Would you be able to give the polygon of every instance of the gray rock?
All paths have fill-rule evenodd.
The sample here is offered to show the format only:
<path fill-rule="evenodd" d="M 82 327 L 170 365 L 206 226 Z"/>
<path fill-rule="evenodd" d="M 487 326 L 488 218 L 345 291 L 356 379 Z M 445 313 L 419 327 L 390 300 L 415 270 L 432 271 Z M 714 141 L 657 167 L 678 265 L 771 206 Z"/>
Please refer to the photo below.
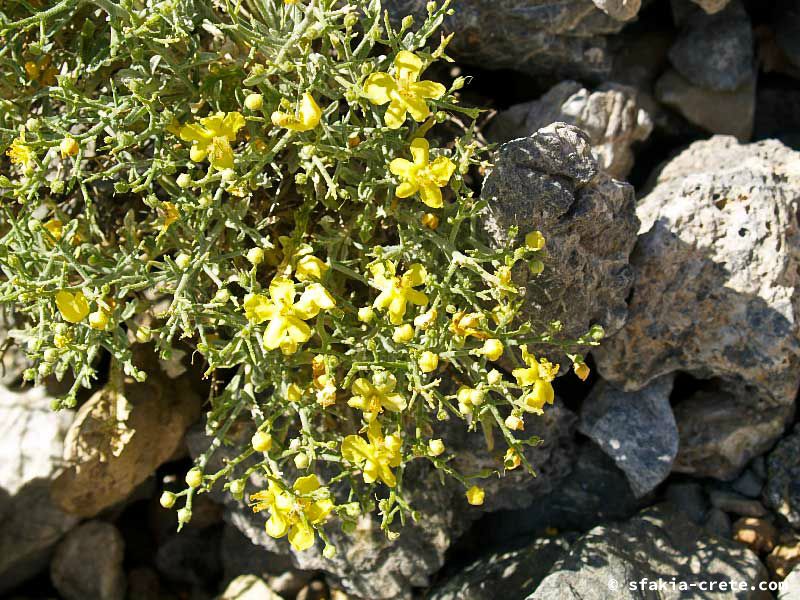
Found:
<path fill-rule="evenodd" d="M 668 375 L 653 382 L 641 390 L 634 392 L 624 392 L 605 382 L 598 383 L 583 404 L 580 419 L 579 430 L 597 443 L 625 474 L 635 495 L 640 497 L 651 491 L 668 476 L 678 450 L 678 432 L 669 399 L 673 384 L 673 375 Z"/>
<path fill-rule="evenodd" d="M 641 7 L 641 0 L 593 0 L 594 4 L 604 12 L 613 18 L 620 21 L 628 21 L 636 17 Z"/>
<path fill-rule="evenodd" d="M 426 597 L 430 600 L 490 600 L 496 598 L 507 600 L 523 600 L 534 591 L 556 561 L 568 552 L 570 540 L 562 536 L 536 539 L 532 544 L 520 549 L 495 552 L 481 557 L 453 576 L 434 588 Z"/>
<path fill-rule="evenodd" d="M 487 545 L 497 545 L 506 544 L 511 540 L 543 535 L 549 529 L 554 528 L 560 531 L 585 531 L 603 522 L 628 518 L 639 510 L 645 501 L 636 499 L 623 472 L 592 441 L 586 440 L 576 449 L 574 467 L 571 473 L 555 485 L 552 492 L 539 498 L 530 506 L 520 510 L 503 511 L 485 516 L 476 526 L 478 538 Z"/>
<path fill-rule="evenodd" d="M 755 111 L 755 81 L 753 77 L 734 91 L 721 92 L 703 88 L 692 84 L 676 71 L 670 68 L 656 83 L 655 94 L 659 101 L 677 111 L 690 122 L 714 134 L 733 135 L 741 141 L 748 141 L 752 135 Z"/>
<path fill-rule="evenodd" d="M 705 519 L 708 511 L 709 506 L 705 491 L 700 484 L 693 482 L 681 482 L 679 483 L 670 483 L 665 492 L 665 500 L 673 507 L 685 514 L 689 519 L 698 524 L 702 523 Z"/>
<path fill-rule="evenodd" d="M 242 575 L 230 582 L 218 600 L 282 600 L 282 597 L 271 589 L 262 579 L 254 575 Z"/>
<path fill-rule="evenodd" d="M 794 430 L 771 451 L 767 459 L 767 482 L 763 495 L 764 501 L 772 510 L 785 518 L 795 530 L 800 530 L 800 464 L 797 459 L 800 454 L 800 426 L 795 426 Z"/>
<path fill-rule="evenodd" d="M 731 484 L 733 490 L 749 498 L 756 498 L 760 496 L 764 484 L 763 479 L 756 475 L 754 471 L 749 469 L 741 473 L 743 474 Z"/>
<path fill-rule="evenodd" d="M 647 112 L 640 107 L 636 90 L 625 86 L 614 84 L 603 84 L 594 93 L 574 81 L 564 81 L 554 87 L 538 100 L 519 104 L 499 113 L 490 124 L 486 133 L 488 140 L 495 142 L 504 142 L 516 138 L 533 135 L 537 130 L 556 122 L 564 122 L 575 126 L 587 133 L 590 139 L 593 154 L 602 170 L 617 179 L 624 179 L 634 164 L 634 158 L 631 146 L 636 142 L 646 140 L 652 130 L 653 124 Z"/>
<path fill-rule="evenodd" d="M 603 79 L 611 69 L 612 57 L 608 50 L 606 36 L 620 31 L 624 24 L 605 13 L 588 0 L 461 0 L 454 13 L 444 21 L 445 31 L 457 33 L 447 52 L 461 61 L 492 69 L 512 69 L 533 74 L 598 81 Z M 419 23 L 427 15 L 426 0 L 388 0 L 383 6 L 398 20 L 407 15 L 413 15 Z M 631 4 L 627 2 L 606 2 L 606 4 Z"/>
<path fill-rule="evenodd" d="M 590 139 L 579 128 L 562 123 L 554 123 L 525 138 L 514 140 L 500 147 L 492 172 L 487 174 L 481 197 L 489 202 L 484 225 L 493 243 L 504 247 L 510 243 L 520 244 L 529 231 L 539 230 L 545 235 L 547 256 L 545 272 L 533 278 L 523 266 L 514 274 L 516 283 L 527 287 L 528 299 L 523 313 L 537 328 L 557 318 L 564 324 L 563 335 L 572 337 L 584 334 L 592 324 L 601 324 L 609 335 L 621 328 L 627 316 L 626 298 L 634 277 L 628 261 L 638 227 L 632 187 L 601 172 L 591 152 Z M 509 233 L 512 227 L 518 227 L 518 237 L 512 240 Z"/>
<path fill-rule="evenodd" d="M 779 600 L 800 600 L 800 568 L 794 568 L 783 581 L 783 585 L 777 596 Z"/>
<path fill-rule="evenodd" d="M 673 409 L 680 436 L 679 451 L 673 466 L 674 471 L 699 476 L 713 477 L 722 480 L 732 480 L 753 457 L 767 451 L 782 433 L 793 411 L 793 406 L 769 407 L 760 401 L 753 402 L 753 397 L 758 398 L 758 392 L 753 393 L 748 387 L 720 384 L 716 390 L 702 390 L 679 402 Z"/>
<path fill-rule="evenodd" d="M 688 584 L 712 581 L 743 581 L 755 586 L 760 582 L 768 580 L 768 574 L 756 555 L 746 548 L 732 541 L 711 537 L 679 513 L 660 507 L 645 510 L 628 522 L 596 527 L 574 543 L 566 557 L 558 561 L 536 591 L 528 597 L 532 600 L 569 599 L 599 600 L 611 597 L 615 599 L 637 599 L 655 597 L 667 600 L 677 600 L 687 593 L 676 588 L 663 590 L 657 593 L 644 590 L 631 590 L 627 584 L 647 578 L 650 582 L 673 579 Z M 703 591 L 703 599 L 759 599 L 765 597 L 757 590 L 737 593 L 717 590 Z"/>
<path fill-rule="evenodd" d="M 704 527 L 707 532 L 722 539 L 730 539 L 732 535 L 732 525 L 731 518 L 722 509 L 714 507 L 709 512 Z"/>
<path fill-rule="evenodd" d="M 51 487 L 54 477 L 58 474 L 65 434 L 73 415 L 70 411 L 54 412 L 50 409 L 51 399 L 42 388 L 35 388 L 23 393 L 13 393 L 0 386 L 0 497 L 0 594 L 44 568 L 54 546 L 63 535 L 78 523 L 78 519 L 63 512 L 51 501 Z"/>
<path fill-rule="evenodd" d="M 737 0 L 712 16 L 696 9 L 686 20 L 675 42 L 669 52 L 670 61 L 677 71 L 690 83 L 701 88 L 723 92 L 733 92 L 749 82 L 753 75 L 753 63 L 754 59 L 752 27 L 748 16 L 739 0 Z"/>
<path fill-rule="evenodd" d="M 674 409 L 681 440 L 675 470 L 701 473 L 700 453 L 687 454 L 683 440 L 709 435 L 723 422 L 730 433 L 754 428 L 748 443 L 736 442 L 719 460 L 730 465 L 721 473 L 708 473 L 721 478 L 732 478 L 764 446 L 774 442 L 781 433 L 774 428 L 774 419 L 784 423 L 790 416 L 800 380 L 800 342 L 797 330 L 800 237 L 798 214 L 800 199 L 800 155 L 773 140 L 743 146 L 728 136 L 695 143 L 665 166 L 655 181 L 655 187 L 636 208 L 643 225 L 631 261 L 637 272 L 626 327 L 594 351 L 598 369 L 604 378 L 628 390 L 640 389 L 659 376 L 682 370 L 702 379 L 719 378 L 727 390 L 709 407 L 711 398 L 697 396 L 680 402 Z M 732 415 L 727 423 L 722 416 L 722 398 L 727 398 Z M 738 389 L 746 406 L 731 392 Z M 715 423 L 703 419 L 719 413 Z"/>
<path fill-rule="evenodd" d="M 767 512 L 766 508 L 758 500 L 754 500 L 729 491 L 715 489 L 709 492 L 709 497 L 713 506 L 728 513 L 740 516 L 757 517 L 764 516 Z"/>
<path fill-rule="evenodd" d="M 100 521 L 88 521 L 69 532 L 59 544 L 52 561 L 50 570 L 52 583 L 65 600 L 121 600 L 125 599 L 126 578 L 122 567 L 124 556 L 124 541 L 119 531 L 111 524 Z"/>

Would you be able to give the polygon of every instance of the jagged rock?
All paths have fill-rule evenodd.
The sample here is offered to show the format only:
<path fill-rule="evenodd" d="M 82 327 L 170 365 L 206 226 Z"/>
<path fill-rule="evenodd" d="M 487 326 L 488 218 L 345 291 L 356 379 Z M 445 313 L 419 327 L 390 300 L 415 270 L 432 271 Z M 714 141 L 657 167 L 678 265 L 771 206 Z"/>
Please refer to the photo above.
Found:
<path fill-rule="evenodd" d="M 632 168 L 634 160 L 631 145 L 636 142 L 646 140 L 652 130 L 653 124 L 647 112 L 639 106 L 636 89 L 614 84 L 603 84 L 593 93 L 575 81 L 564 81 L 554 87 L 538 100 L 515 105 L 497 115 L 489 125 L 486 135 L 492 142 L 503 142 L 516 138 L 533 135 L 537 130 L 558 121 L 577 126 L 588 134 L 592 148 L 592 152 L 602 170 L 615 178 L 624 179 Z"/>
<path fill-rule="evenodd" d="M 716 389 L 703 389 L 676 404 L 674 411 L 680 438 L 678 454 L 673 465 L 673 471 L 723 480 L 730 480 L 736 477 L 744 465 L 754 457 L 768 450 L 783 431 L 793 411 L 793 406 L 767 408 L 760 402 L 753 402 L 754 395 L 748 386 L 733 386 L 719 382 Z"/>
<path fill-rule="evenodd" d="M 646 510 L 627 522 L 596 527 L 575 542 L 566 557 L 559 560 L 529 599 L 534 600 L 593 598 L 637 599 L 647 597 L 677 599 L 694 593 L 691 583 L 708 582 L 711 573 L 714 580 L 745 582 L 753 586 L 768 580 L 768 574 L 756 555 L 738 543 L 709 536 L 680 513 L 664 507 L 655 507 Z M 730 590 L 704 590 L 703 597 L 710 599 L 763 599 L 767 595 L 749 587 L 735 594 Z M 658 584 L 659 579 L 676 581 L 687 586 L 684 590 L 668 589 L 657 593 L 646 589 L 631 590 L 628 584 L 646 579 L 651 584 Z"/>
<path fill-rule="evenodd" d="M 0 386 L 0 594 L 36 573 L 45 566 L 53 547 L 63 535 L 77 523 L 77 519 L 59 509 L 51 499 L 52 479 L 57 475 L 66 431 L 73 416 L 71 411 L 53 412 L 50 406 L 52 400 L 42 388 L 35 388 L 23 393 L 13 393 Z"/>
<path fill-rule="evenodd" d="M 601 324 L 609 335 L 621 328 L 627 316 L 626 297 L 634 280 L 629 258 L 638 228 L 632 187 L 601 172 L 592 154 L 590 138 L 578 128 L 562 123 L 554 123 L 525 138 L 514 140 L 500 147 L 493 171 L 486 176 L 481 197 L 489 202 L 484 225 L 493 243 L 505 247 L 509 244 L 521 244 L 526 233 L 540 229 L 547 241 L 546 271 L 534 278 L 522 265 L 514 274 L 516 283 L 528 287 L 528 300 L 524 307 L 524 316 L 537 325 L 557 319 L 564 324 L 563 334 L 568 337 L 584 334 L 592 324 Z M 509 231 L 515 225 L 519 232 L 517 239 L 510 239 Z"/>
<path fill-rule="evenodd" d="M 628 21 L 636 17 L 641 7 L 641 0 L 593 0 L 594 4 L 604 12 L 613 18 L 620 21 Z"/>
<path fill-rule="evenodd" d="M 575 459 L 573 471 L 562 480 L 555 482 L 552 492 L 539 498 L 531 505 L 522 509 L 487 514 L 475 527 L 477 539 L 486 546 L 505 544 L 514 539 L 528 539 L 533 536 L 542 536 L 548 529 L 585 531 L 603 522 L 628 518 L 639 510 L 644 503 L 634 496 L 625 475 L 599 447 L 586 439 L 575 451 Z"/>
<path fill-rule="evenodd" d="M 185 431 L 198 418 L 202 401 L 191 387 L 187 378 L 170 379 L 155 369 L 149 369 L 147 382 L 141 383 L 126 380 L 123 392 L 117 394 L 111 386 L 97 392 L 80 409 L 68 433 L 64 451 L 64 460 L 68 467 L 54 483 L 54 493 L 60 507 L 73 514 L 89 517 L 123 500 L 160 465 L 171 457 L 180 446 Z"/>
<path fill-rule="evenodd" d="M 582 408 L 579 430 L 597 443 L 625 474 L 635 495 L 640 497 L 651 491 L 668 476 L 678 450 L 678 431 L 670 404 L 670 394 L 673 384 L 673 375 L 668 375 L 635 392 L 624 392 L 605 382 L 596 385 L 589 397 L 585 400 Z"/>
<path fill-rule="evenodd" d="M 612 66 L 612 56 L 607 47 L 606 35 L 619 32 L 625 23 L 609 16 L 588 0 L 461 0 L 452 15 L 445 19 L 444 27 L 447 32 L 456 32 L 456 36 L 448 47 L 448 53 L 464 62 L 492 69 L 512 69 L 529 73 L 596 81 L 605 79 Z M 406 15 L 413 15 L 419 23 L 427 15 L 426 0 L 387 0 L 383 5 L 398 21 Z M 609 1 L 605 4 L 622 4 Z"/>
<path fill-rule="evenodd" d="M 733 135 L 741 141 L 748 141 L 752 134 L 755 111 L 755 83 L 753 78 L 732 92 L 720 92 L 693 85 L 676 71 L 670 68 L 656 83 L 655 93 L 658 100 L 664 104 L 676 110 L 690 122 L 714 134 Z"/>
<path fill-rule="evenodd" d="M 753 64 L 754 60 L 752 27 L 748 16 L 741 3 L 737 0 L 728 5 L 725 9 L 710 16 L 697 8 L 687 17 L 677 38 L 669 52 L 670 61 L 680 75 L 693 85 L 709 90 L 723 92 L 733 92 L 749 82 L 753 76 Z"/>
<path fill-rule="evenodd" d="M 119 531 L 111 524 L 99 521 L 90 521 L 80 525 L 65 536 L 56 550 L 50 569 L 52 582 L 58 591 L 65 600 L 123 600 L 125 596 L 126 578 L 122 567 L 124 555 L 124 541 Z"/>
<path fill-rule="evenodd" d="M 749 408 L 749 413 L 737 412 L 726 425 L 729 432 L 744 427 L 755 428 L 744 452 L 732 452 L 720 457 L 722 462 L 735 460 L 724 478 L 734 478 L 755 449 L 774 442 L 780 433 L 770 423 L 776 414 L 784 423 L 790 416 L 800 380 L 800 342 L 797 329 L 800 232 L 798 213 L 800 198 L 800 155 L 773 140 L 740 146 L 732 137 L 717 137 L 693 144 L 660 171 L 653 191 L 643 198 L 636 210 L 643 223 L 632 261 L 637 275 L 625 328 L 594 351 L 598 368 L 603 377 L 628 390 L 640 389 L 656 378 L 680 370 L 702 379 L 718 378 L 730 389 L 739 389 Z M 697 438 L 703 431 L 712 432 L 719 424 L 701 418 L 720 409 L 694 397 L 687 409 L 685 399 L 674 410 L 683 445 L 689 426 Z M 696 454 L 690 461 L 681 446 L 675 468 L 685 471 L 701 468 Z M 728 408 L 739 412 L 743 404 L 731 401 Z M 754 424 L 751 414 L 764 417 Z"/>
<path fill-rule="evenodd" d="M 800 426 L 796 426 L 790 435 L 780 441 L 768 456 L 767 463 L 767 483 L 763 493 L 764 501 L 771 509 L 785 518 L 791 526 L 800 531 L 800 464 L 797 459 L 800 454 Z"/>
<path fill-rule="evenodd" d="M 568 551 L 571 538 L 560 536 L 536 539 L 532 544 L 520 549 L 495 552 L 481 557 L 433 589 L 426 597 L 430 600 L 487 600 L 495 598 L 506 600 L 524 600 L 539 584 L 547 574 L 554 563 Z"/>
<path fill-rule="evenodd" d="M 269 588 L 265 581 L 254 575 L 242 575 L 233 580 L 226 588 L 218 600 L 282 600 L 281 596 Z"/>

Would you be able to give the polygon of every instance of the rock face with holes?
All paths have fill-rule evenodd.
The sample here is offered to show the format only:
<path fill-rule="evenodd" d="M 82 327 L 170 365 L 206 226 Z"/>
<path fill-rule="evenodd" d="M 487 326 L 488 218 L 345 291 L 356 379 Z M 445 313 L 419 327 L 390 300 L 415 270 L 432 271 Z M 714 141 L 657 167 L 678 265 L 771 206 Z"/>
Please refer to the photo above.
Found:
<path fill-rule="evenodd" d="M 528 232 L 540 229 L 546 240 L 546 268 L 540 276 L 533 278 L 522 264 L 514 275 L 518 284 L 527 288 L 529 300 L 524 309 L 526 318 L 537 324 L 558 319 L 563 323 L 565 337 L 582 336 L 592 324 L 601 324 L 609 334 L 621 329 L 627 316 L 626 296 L 634 279 L 629 260 L 639 223 L 635 213 L 633 187 L 615 180 L 601 170 L 593 155 L 590 137 L 578 127 L 558 122 L 541 129 L 529 137 L 513 140 L 499 149 L 494 168 L 484 182 L 482 197 L 489 201 L 485 221 L 485 227 L 493 243 L 498 245 L 521 244 Z M 513 226 L 518 229 L 518 236 L 512 240 L 509 233 Z"/>
<path fill-rule="evenodd" d="M 537 75 L 551 75 L 600 81 L 610 72 L 613 61 L 606 36 L 619 32 L 637 7 L 638 0 L 494 0 L 461 0 L 453 14 L 444 20 L 445 31 L 457 33 L 448 48 L 448 52 L 461 61 L 492 69 L 512 69 Z M 387 0 L 383 5 L 398 21 L 406 15 L 413 15 L 418 23 L 425 18 L 427 0 Z"/>
<path fill-rule="evenodd" d="M 575 81 L 565 81 L 558 84 L 537 100 L 516 105 L 498 114 L 487 129 L 487 137 L 494 142 L 503 142 L 516 138 L 530 136 L 539 129 L 555 122 L 564 122 L 574 125 L 587 133 L 590 139 L 593 153 L 601 170 L 618 179 L 625 179 L 634 163 L 632 144 L 646 139 L 652 130 L 653 124 L 647 112 L 639 106 L 637 92 L 632 88 L 614 84 L 604 84 L 592 92 Z"/>
<path fill-rule="evenodd" d="M 800 380 L 800 342 L 797 319 L 800 308 L 800 225 L 797 220 L 800 201 L 800 154 L 774 140 L 742 145 L 731 137 L 719 136 L 693 144 L 664 167 L 655 180 L 655 187 L 640 203 L 637 212 L 642 222 L 639 239 L 631 260 L 637 275 L 629 307 L 629 319 L 623 330 L 594 351 L 602 376 L 628 390 L 640 389 L 659 376 L 683 370 L 701 379 L 718 378 L 742 395 L 730 398 L 728 422 L 750 423 L 749 412 L 789 419 Z M 781 431 L 772 425 L 747 438 L 741 436 L 735 453 L 743 461 L 775 440 Z M 704 427 L 695 410 L 706 410 L 702 403 L 677 418 L 682 440 L 686 427 Z M 686 461 L 678 457 L 684 471 L 693 472 Z"/>

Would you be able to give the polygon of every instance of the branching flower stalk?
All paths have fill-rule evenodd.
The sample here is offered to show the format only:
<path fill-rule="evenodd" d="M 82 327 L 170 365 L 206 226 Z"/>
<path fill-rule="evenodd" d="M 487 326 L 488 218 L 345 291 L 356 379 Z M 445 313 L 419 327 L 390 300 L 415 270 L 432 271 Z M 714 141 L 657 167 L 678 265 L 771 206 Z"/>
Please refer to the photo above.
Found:
<path fill-rule="evenodd" d="M 535 276 L 546 263 L 545 241 L 536 231 L 517 247 L 492 248 L 480 228 L 485 202 L 474 193 L 489 156 L 473 126 L 479 111 L 461 106 L 458 92 L 466 81 L 436 82 L 450 37 L 434 38 L 450 2 L 430 2 L 424 22 L 393 25 L 378 1 L 283 0 L 63 0 L 45 9 L 42 2 L 9 0 L 0 7 L 0 212 L 0 302 L 12 305 L 25 324 L 13 334 L 35 365 L 24 374 L 31 381 L 74 374 L 74 386 L 53 408 L 74 407 L 81 389 L 92 387 L 104 354 L 132 380 L 148 377 L 134 361 L 133 345 L 150 343 L 163 359 L 188 346 L 213 383 L 205 411 L 210 446 L 186 476 L 186 489 L 162 496 L 164 506 L 180 504 L 179 523 L 189 521 L 194 496 L 222 483 L 232 495 L 268 512 L 267 531 L 303 551 L 335 514 L 347 531 L 361 513 L 379 508 L 386 535 L 395 536 L 394 523 L 415 516 L 402 478 L 409 463 L 422 460 L 464 485 L 469 503 L 484 502 L 479 479 L 522 466 L 534 473 L 525 456 L 524 424 L 553 402 L 552 380 L 559 368 L 534 353 L 557 351 L 570 357 L 579 376 L 589 375 L 580 351 L 603 337 L 599 327 L 577 340 L 561 340 L 558 324 L 522 321 L 518 315 L 524 296 L 511 277 L 512 267 L 525 264 Z M 456 420 L 483 433 L 498 464 L 492 472 L 460 473 L 456 468 L 441 425 Z M 217 471 L 209 470 L 215 451 L 239 443 L 238 452 Z M 505 447 L 494 447 L 493 429 L 499 429 Z M 251 475 L 260 475 L 266 487 L 254 490 Z"/>

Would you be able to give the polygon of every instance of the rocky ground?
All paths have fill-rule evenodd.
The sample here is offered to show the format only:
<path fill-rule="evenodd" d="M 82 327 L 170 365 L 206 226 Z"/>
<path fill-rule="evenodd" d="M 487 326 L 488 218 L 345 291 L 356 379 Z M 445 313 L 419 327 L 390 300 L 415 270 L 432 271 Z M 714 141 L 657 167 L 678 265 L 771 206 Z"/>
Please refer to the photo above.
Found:
<path fill-rule="evenodd" d="M 174 514 L 159 507 L 158 495 L 177 483 L 203 442 L 202 393 L 179 362 L 151 366 L 149 382 L 127 387 L 131 415 L 117 399 L 95 393 L 74 413 L 49 411 L 56 388 L 27 390 L 18 386 L 24 362 L 14 350 L 4 354 L 0 393 L 0 596 L 9 598 L 230 600 L 352 598 L 387 600 L 415 597 L 439 600 L 617 598 L 767 598 L 778 595 L 759 591 L 635 592 L 623 584 L 636 580 L 775 582 L 787 582 L 780 598 L 800 598 L 800 509 L 800 426 L 796 426 L 795 402 L 800 381 L 800 56 L 800 3 L 794 0 L 460 0 L 446 27 L 457 33 L 451 50 L 458 61 L 447 75 L 474 74 L 463 101 L 492 108 L 482 125 L 487 140 L 502 143 L 481 192 L 489 201 L 486 232 L 498 245 L 507 242 L 510 226 L 542 230 L 548 241 L 547 300 L 519 273 L 519 284 L 531 286 L 530 315 L 561 318 L 568 332 L 582 332 L 592 323 L 601 323 L 610 336 L 590 359 L 594 374 L 586 384 L 568 375 L 555 382 L 559 400 L 536 425 L 544 443 L 528 455 L 540 474 L 535 480 L 517 473 L 488 484 L 484 507 L 468 507 L 460 490 L 434 484 L 425 470 L 417 474 L 416 497 L 423 517 L 392 544 L 367 517 L 349 538 L 330 529 L 340 554 L 329 561 L 316 549 L 291 556 L 287 543 L 266 537 L 261 516 L 223 496 L 200 497 L 190 526 L 176 534 Z M 453 430 L 447 437 L 466 465 L 479 468 L 484 457 L 472 438 Z M 386 4 L 396 16 L 425 10 L 425 0 L 392 0 Z"/>

